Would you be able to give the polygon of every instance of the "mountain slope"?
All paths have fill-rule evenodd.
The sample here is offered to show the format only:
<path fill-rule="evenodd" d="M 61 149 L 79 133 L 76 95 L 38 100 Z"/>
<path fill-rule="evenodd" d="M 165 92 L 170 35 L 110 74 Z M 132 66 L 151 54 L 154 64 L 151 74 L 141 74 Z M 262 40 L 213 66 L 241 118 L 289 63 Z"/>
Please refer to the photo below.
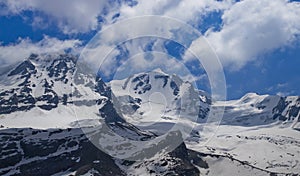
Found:
<path fill-rule="evenodd" d="M 158 69 L 152 71 L 133 75 L 123 80 L 114 80 L 110 82 L 110 86 L 117 98 L 120 104 L 119 108 L 126 119 L 136 125 L 144 123 L 157 121 L 162 122 L 170 122 L 175 121 L 176 117 L 181 117 L 188 116 L 187 110 L 193 118 L 193 122 L 206 122 L 205 117 L 206 119 L 211 108 L 225 108 L 224 115 L 221 124 L 246 126 L 265 125 L 278 122 L 284 122 L 297 129 L 300 118 L 300 96 L 281 97 L 276 95 L 258 95 L 254 93 L 247 94 L 240 99 L 220 102 L 212 102 L 206 92 L 195 90 L 191 83 L 182 81 L 177 75 L 169 75 Z M 198 115 L 192 114 L 197 113 Z"/>
<path fill-rule="evenodd" d="M 96 79 L 91 70 L 90 72 L 85 63 L 77 62 L 77 58 L 71 55 L 63 54 L 54 54 L 36 55 L 32 54 L 30 57 L 22 62 L 6 74 L 1 74 L 0 105 L 0 112 L 1 118 L 0 123 L 5 126 L 12 127 L 58 128 L 64 128 L 71 127 L 71 123 L 82 119 L 99 118 L 99 108 L 104 106 L 105 102 L 109 103 L 108 99 L 111 93 L 107 90 L 104 90 L 106 86 L 101 79 Z M 61 115 L 65 118 L 60 118 Z"/>
<path fill-rule="evenodd" d="M 223 168 L 218 171 L 201 169 L 203 173 L 208 172 L 213 175 L 223 171 L 232 174 L 240 172 L 250 175 L 257 172 L 253 168 L 257 168 L 265 171 L 265 174 L 258 171 L 259 175 L 268 175 L 272 173 L 291 174 L 296 174 L 300 167 L 299 160 L 299 132 L 297 131 L 299 123 L 300 96 L 281 97 L 276 95 L 258 95 L 254 93 L 250 93 L 237 100 L 218 102 L 209 102 L 209 98 L 205 97 L 206 106 L 202 104 L 202 108 L 208 107 L 207 113 L 210 108 L 225 108 L 224 116 L 220 123 L 215 123 L 214 119 L 210 119 L 210 123 L 206 123 L 207 116 L 198 119 L 196 123 L 192 121 L 189 123 L 193 129 L 189 137 L 185 141 L 189 149 L 210 154 L 215 154 L 229 157 L 222 160 L 211 158 L 208 160 L 212 168 L 216 169 L 223 165 L 227 165 L 236 169 L 230 170 Z M 168 100 L 162 108 L 162 110 L 173 109 L 169 112 L 175 112 L 176 106 L 167 106 L 173 103 L 177 97 L 169 95 L 174 91 L 167 83 L 172 81 L 172 76 L 166 74 L 155 70 L 150 72 L 133 75 L 127 79 L 112 81 L 110 85 L 121 103 L 125 114 L 124 118 L 132 121 L 137 126 L 143 129 L 151 131 L 157 134 L 163 134 L 168 131 L 177 123 L 176 118 L 176 113 L 163 112 L 155 110 L 147 116 L 142 113 L 137 115 L 135 114 L 141 112 L 145 106 L 142 102 L 147 102 L 150 107 L 167 97 Z M 152 88 L 143 92 L 135 92 L 137 86 L 144 85 Z M 163 81 L 155 79 L 155 75 L 167 77 L 166 85 Z M 151 95 L 158 92 L 164 95 L 155 99 L 151 99 Z M 251 166 L 239 167 L 240 163 L 236 161 L 244 161 Z M 143 78 L 141 83 L 135 80 L 141 77 L 147 77 L 146 84 Z M 170 118 L 162 118 L 167 114 Z M 132 106 L 132 108 L 128 111 L 128 106 Z M 179 91 L 185 91 L 189 89 L 182 89 Z M 197 96 L 201 98 L 203 93 Z"/>
<path fill-rule="evenodd" d="M 177 75 L 169 75 L 159 70 L 137 74 L 123 80 L 114 80 L 107 86 L 100 77 L 95 76 L 85 63 L 78 61 L 74 55 L 58 54 L 33 55 L 19 64 L 12 66 L 1 73 L 0 90 L 0 144 L 1 148 L 0 167 L 0 175 L 25 175 L 33 172 L 39 175 L 68 175 L 72 174 L 79 175 L 89 174 L 94 175 L 156 175 L 197 175 L 201 174 L 210 175 L 222 174 L 267 175 L 278 173 L 287 174 L 297 173 L 300 167 L 299 162 L 300 153 L 299 138 L 299 97 L 284 97 L 265 95 L 248 94 L 238 100 L 222 102 L 212 102 L 205 92 L 194 89 L 191 83 L 182 81 Z M 191 137 L 187 139 L 172 151 L 168 151 L 168 141 L 162 141 L 156 144 L 151 142 L 168 132 L 175 125 L 181 123 Z M 225 107 L 225 113 L 220 126 L 213 122 L 206 124 L 207 116 L 211 108 Z M 177 140 L 183 134 L 173 131 L 169 137 L 171 142 Z M 140 146 L 142 150 L 135 151 L 135 142 L 146 141 L 145 146 Z M 144 159 L 136 162 L 111 157 L 113 156 L 131 159 L 135 158 Z M 102 147 L 110 150 L 98 150 Z M 158 151 L 152 153 L 148 151 Z"/>
<path fill-rule="evenodd" d="M 223 102 L 216 102 L 212 107 L 216 107 L 220 106 L 225 108 L 224 116 L 222 120 L 222 124 L 232 125 L 249 126 L 265 125 L 278 122 L 278 121 L 289 126 L 293 128 L 297 128 L 299 124 L 300 118 L 300 96 L 294 96 L 282 97 L 275 95 L 258 95 L 254 93 L 249 93 L 244 96 L 238 100 L 234 100 Z"/>
<path fill-rule="evenodd" d="M 141 128 L 151 130 L 160 133 L 164 133 L 163 129 L 167 130 L 174 124 L 179 122 L 188 121 L 187 123 L 195 123 L 199 120 L 203 120 L 209 112 L 210 103 L 210 98 L 201 93 L 197 90 L 195 90 L 192 84 L 188 82 L 184 82 L 182 79 L 175 75 L 169 75 L 163 72 L 159 68 L 150 72 L 142 73 L 133 75 L 123 80 L 112 80 L 109 84 L 119 103 L 118 109 L 120 109 L 126 120 Z M 153 128 L 148 127 L 152 125 Z"/>
<path fill-rule="evenodd" d="M 137 170 L 143 170 L 143 175 L 150 175 L 154 173 L 166 175 L 169 173 L 180 175 L 199 175 L 199 171 L 190 161 L 187 154 L 187 150 L 184 144 L 181 145 L 169 154 L 163 155 L 149 159 L 149 161 L 136 162 L 117 159 L 112 157 L 100 150 L 86 138 L 80 129 L 73 128 L 65 129 L 53 129 L 43 130 L 23 128 L 24 129 L 10 129 L 0 130 L 0 144 L 1 148 L 0 167 L 0 175 L 54 175 L 87 175 L 128 175 L 126 174 L 137 175 Z M 124 169 L 129 167 L 132 169 Z M 163 170 L 159 168 L 164 168 Z"/>
<path fill-rule="evenodd" d="M 117 102 L 109 87 L 105 85 L 101 78 L 93 76 L 84 63 L 79 63 L 74 56 L 63 54 L 52 54 L 50 55 L 32 55 L 7 73 L 1 75 L 1 114 L 0 122 L 1 126 L 0 133 L 1 157 L 0 171 L 1 175 L 23 175 L 29 174 L 43 175 L 56 174 L 61 175 L 74 173 L 78 175 L 88 173 L 106 175 L 125 175 L 120 166 L 115 164 L 116 159 L 104 153 L 121 155 L 133 157 L 141 154 L 130 153 L 133 146 L 127 141 L 145 141 L 157 137 L 153 133 L 141 130 L 133 125 L 127 123 L 115 107 Z M 194 176 L 200 172 L 187 160 L 181 161 L 180 155 L 165 152 L 158 158 L 151 158 L 158 164 L 162 163 L 166 154 L 170 160 L 172 167 L 167 167 L 164 172 L 181 173 L 187 172 Z M 103 146 L 110 147 L 111 144 L 115 148 L 100 150 Z M 148 159 L 153 156 L 149 154 Z M 17 130 L 11 127 L 18 127 Z M 187 150 L 183 147 L 182 151 Z M 111 135 L 105 138 L 107 134 Z"/>

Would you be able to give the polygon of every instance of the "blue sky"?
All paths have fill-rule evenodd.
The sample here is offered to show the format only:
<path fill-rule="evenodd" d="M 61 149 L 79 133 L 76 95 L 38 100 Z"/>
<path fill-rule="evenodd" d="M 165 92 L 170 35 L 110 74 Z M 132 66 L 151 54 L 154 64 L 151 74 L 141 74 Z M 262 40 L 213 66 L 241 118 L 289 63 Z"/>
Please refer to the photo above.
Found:
<path fill-rule="evenodd" d="M 272 1 L 264 0 L 258 2 L 253 0 L 245 0 L 240 2 L 228 1 L 183 1 L 164 0 L 156 2 L 146 0 L 134 1 L 91 1 L 87 4 L 82 1 L 46 1 L 42 3 L 37 0 L 32 0 L 21 2 L 13 0 L 0 2 L 0 63 L 5 64 L 21 61 L 31 52 L 53 52 L 73 48 L 74 52 L 79 52 L 93 37 L 102 28 L 108 26 L 116 21 L 143 15 L 163 15 L 181 20 L 193 26 L 205 36 L 215 50 L 223 66 L 227 84 L 227 95 L 228 99 L 238 98 L 248 92 L 255 92 L 259 94 L 300 95 L 300 9 L 300 3 L 295 1 L 276 0 Z M 174 47 L 164 45 L 165 52 L 176 56 L 180 55 Z M 198 80 L 200 88 L 207 90 L 210 89 Z M 204 71 L 199 66 L 199 74 Z"/>

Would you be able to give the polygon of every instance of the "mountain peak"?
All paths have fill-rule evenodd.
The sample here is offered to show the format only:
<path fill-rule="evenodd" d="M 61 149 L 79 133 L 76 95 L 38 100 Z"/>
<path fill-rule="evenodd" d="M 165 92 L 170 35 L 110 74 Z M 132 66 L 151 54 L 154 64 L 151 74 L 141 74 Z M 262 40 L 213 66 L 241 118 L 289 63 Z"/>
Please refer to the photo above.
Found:
<path fill-rule="evenodd" d="M 168 75 L 168 74 L 164 72 L 161 68 L 157 68 L 153 70 L 150 72 L 154 72 L 159 73 L 164 75 Z"/>
<path fill-rule="evenodd" d="M 209 110 L 209 104 L 207 101 L 208 98 L 203 95 L 201 97 L 197 90 L 189 82 L 185 82 L 178 76 L 174 75 L 169 75 L 158 68 L 152 71 L 139 73 L 128 77 L 127 79 L 119 80 L 112 80 L 110 84 L 112 91 L 119 101 L 119 108 L 127 120 L 134 124 L 145 123 L 157 120 L 167 121 L 168 123 L 181 115 L 185 114 L 185 117 L 198 116 L 202 118 L 206 117 Z"/>
<path fill-rule="evenodd" d="M 51 53 L 43 53 L 41 54 L 31 53 L 30 56 L 23 61 L 28 61 L 34 64 L 41 65 L 48 65 L 48 63 L 50 63 L 54 61 L 63 61 L 70 62 L 74 64 L 76 64 L 78 59 L 77 56 L 74 55 L 69 53 L 61 52 L 55 52 Z"/>

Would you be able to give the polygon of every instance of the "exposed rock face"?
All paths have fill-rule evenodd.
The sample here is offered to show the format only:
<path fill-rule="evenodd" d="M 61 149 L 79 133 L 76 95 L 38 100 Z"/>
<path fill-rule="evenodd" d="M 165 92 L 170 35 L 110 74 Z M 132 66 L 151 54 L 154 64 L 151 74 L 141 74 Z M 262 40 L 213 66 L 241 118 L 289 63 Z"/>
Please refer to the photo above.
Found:
<path fill-rule="evenodd" d="M 187 150 L 184 144 L 181 145 L 176 149 L 167 155 L 141 162 L 138 163 L 129 161 L 115 159 L 97 148 L 87 139 L 80 129 L 67 129 L 63 130 L 59 129 L 46 130 L 26 129 L 3 129 L 0 134 L 1 157 L 0 160 L 0 175 L 49 175 L 63 173 L 75 173 L 75 175 L 79 175 L 84 174 L 90 171 L 93 171 L 94 175 L 127 175 L 126 171 L 123 167 L 133 167 L 137 169 L 142 167 L 146 170 L 145 174 L 153 173 L 166 175 L 169 173 L 180 175 L 199 175 L 199 171 L 190 161 Z M 164 168 L 163 172 L 157 168 Z"/>
<path fill-rule="evenodd" d="M 236 125 L 243 126 L 250 126 L 265 125 L 277 122 L 282 122 L 291 124 L 299 121 L 300 111 L 300 96 L 294 96 L 282 97 L 275 95 L 258 95 L 254 93 L 249 93 L 237 100 L 233 100 L 225 102 L 219 102 L 213 105 L 215 107 L 221 106 L 225 107 L 224 116 L 222 120 L 222 124 Z"/>
<path fill-rule="evenodd" d="M 38 107 L 45 110 L 50 110 L 57 107 L 59 103 L 63 104 L 67 104 L 72 93 L 71 88 L 72 85 L 71 80 L 75 70 L 76 64 L 76 57 L 64 54 L 49 56 L 44 56 L 45 58 L 41 59 L 40 56 L 34 54 L 21 63 L 15 68 L 8 73 L 1 76 L 2 79 L 0 93 L 0 114 L 7 114 L 19 111 L 27 111 L 35 107 Z"/>

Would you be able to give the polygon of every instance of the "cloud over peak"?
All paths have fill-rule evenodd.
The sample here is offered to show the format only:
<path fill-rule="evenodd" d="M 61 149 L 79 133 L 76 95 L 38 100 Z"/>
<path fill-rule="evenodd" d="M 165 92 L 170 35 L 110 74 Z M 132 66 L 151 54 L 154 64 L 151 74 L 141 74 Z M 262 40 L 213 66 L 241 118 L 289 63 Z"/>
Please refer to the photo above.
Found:
<path fill-rule="evenodd" d="M 73 39 L 71 40 L 61 40 L 47 36 L 44 36 L 44 37 L 41 41 L 37 42 L 32 42 L 30 39 L 26 38 L 24 39 L 20 38 L 17 43 L 4 46 L 0 46 L 0 62 L 2 65 L 8 65 L 23 60 L 31 54 L 33 53 L 38 54 L 48 53 L 59 52 L 63 52 L 67 50 L 71 50 L 72 53 L 72 51 L 77 52 L 80 50 L 81 44 L 82 44 L 80 40 Z"/>

